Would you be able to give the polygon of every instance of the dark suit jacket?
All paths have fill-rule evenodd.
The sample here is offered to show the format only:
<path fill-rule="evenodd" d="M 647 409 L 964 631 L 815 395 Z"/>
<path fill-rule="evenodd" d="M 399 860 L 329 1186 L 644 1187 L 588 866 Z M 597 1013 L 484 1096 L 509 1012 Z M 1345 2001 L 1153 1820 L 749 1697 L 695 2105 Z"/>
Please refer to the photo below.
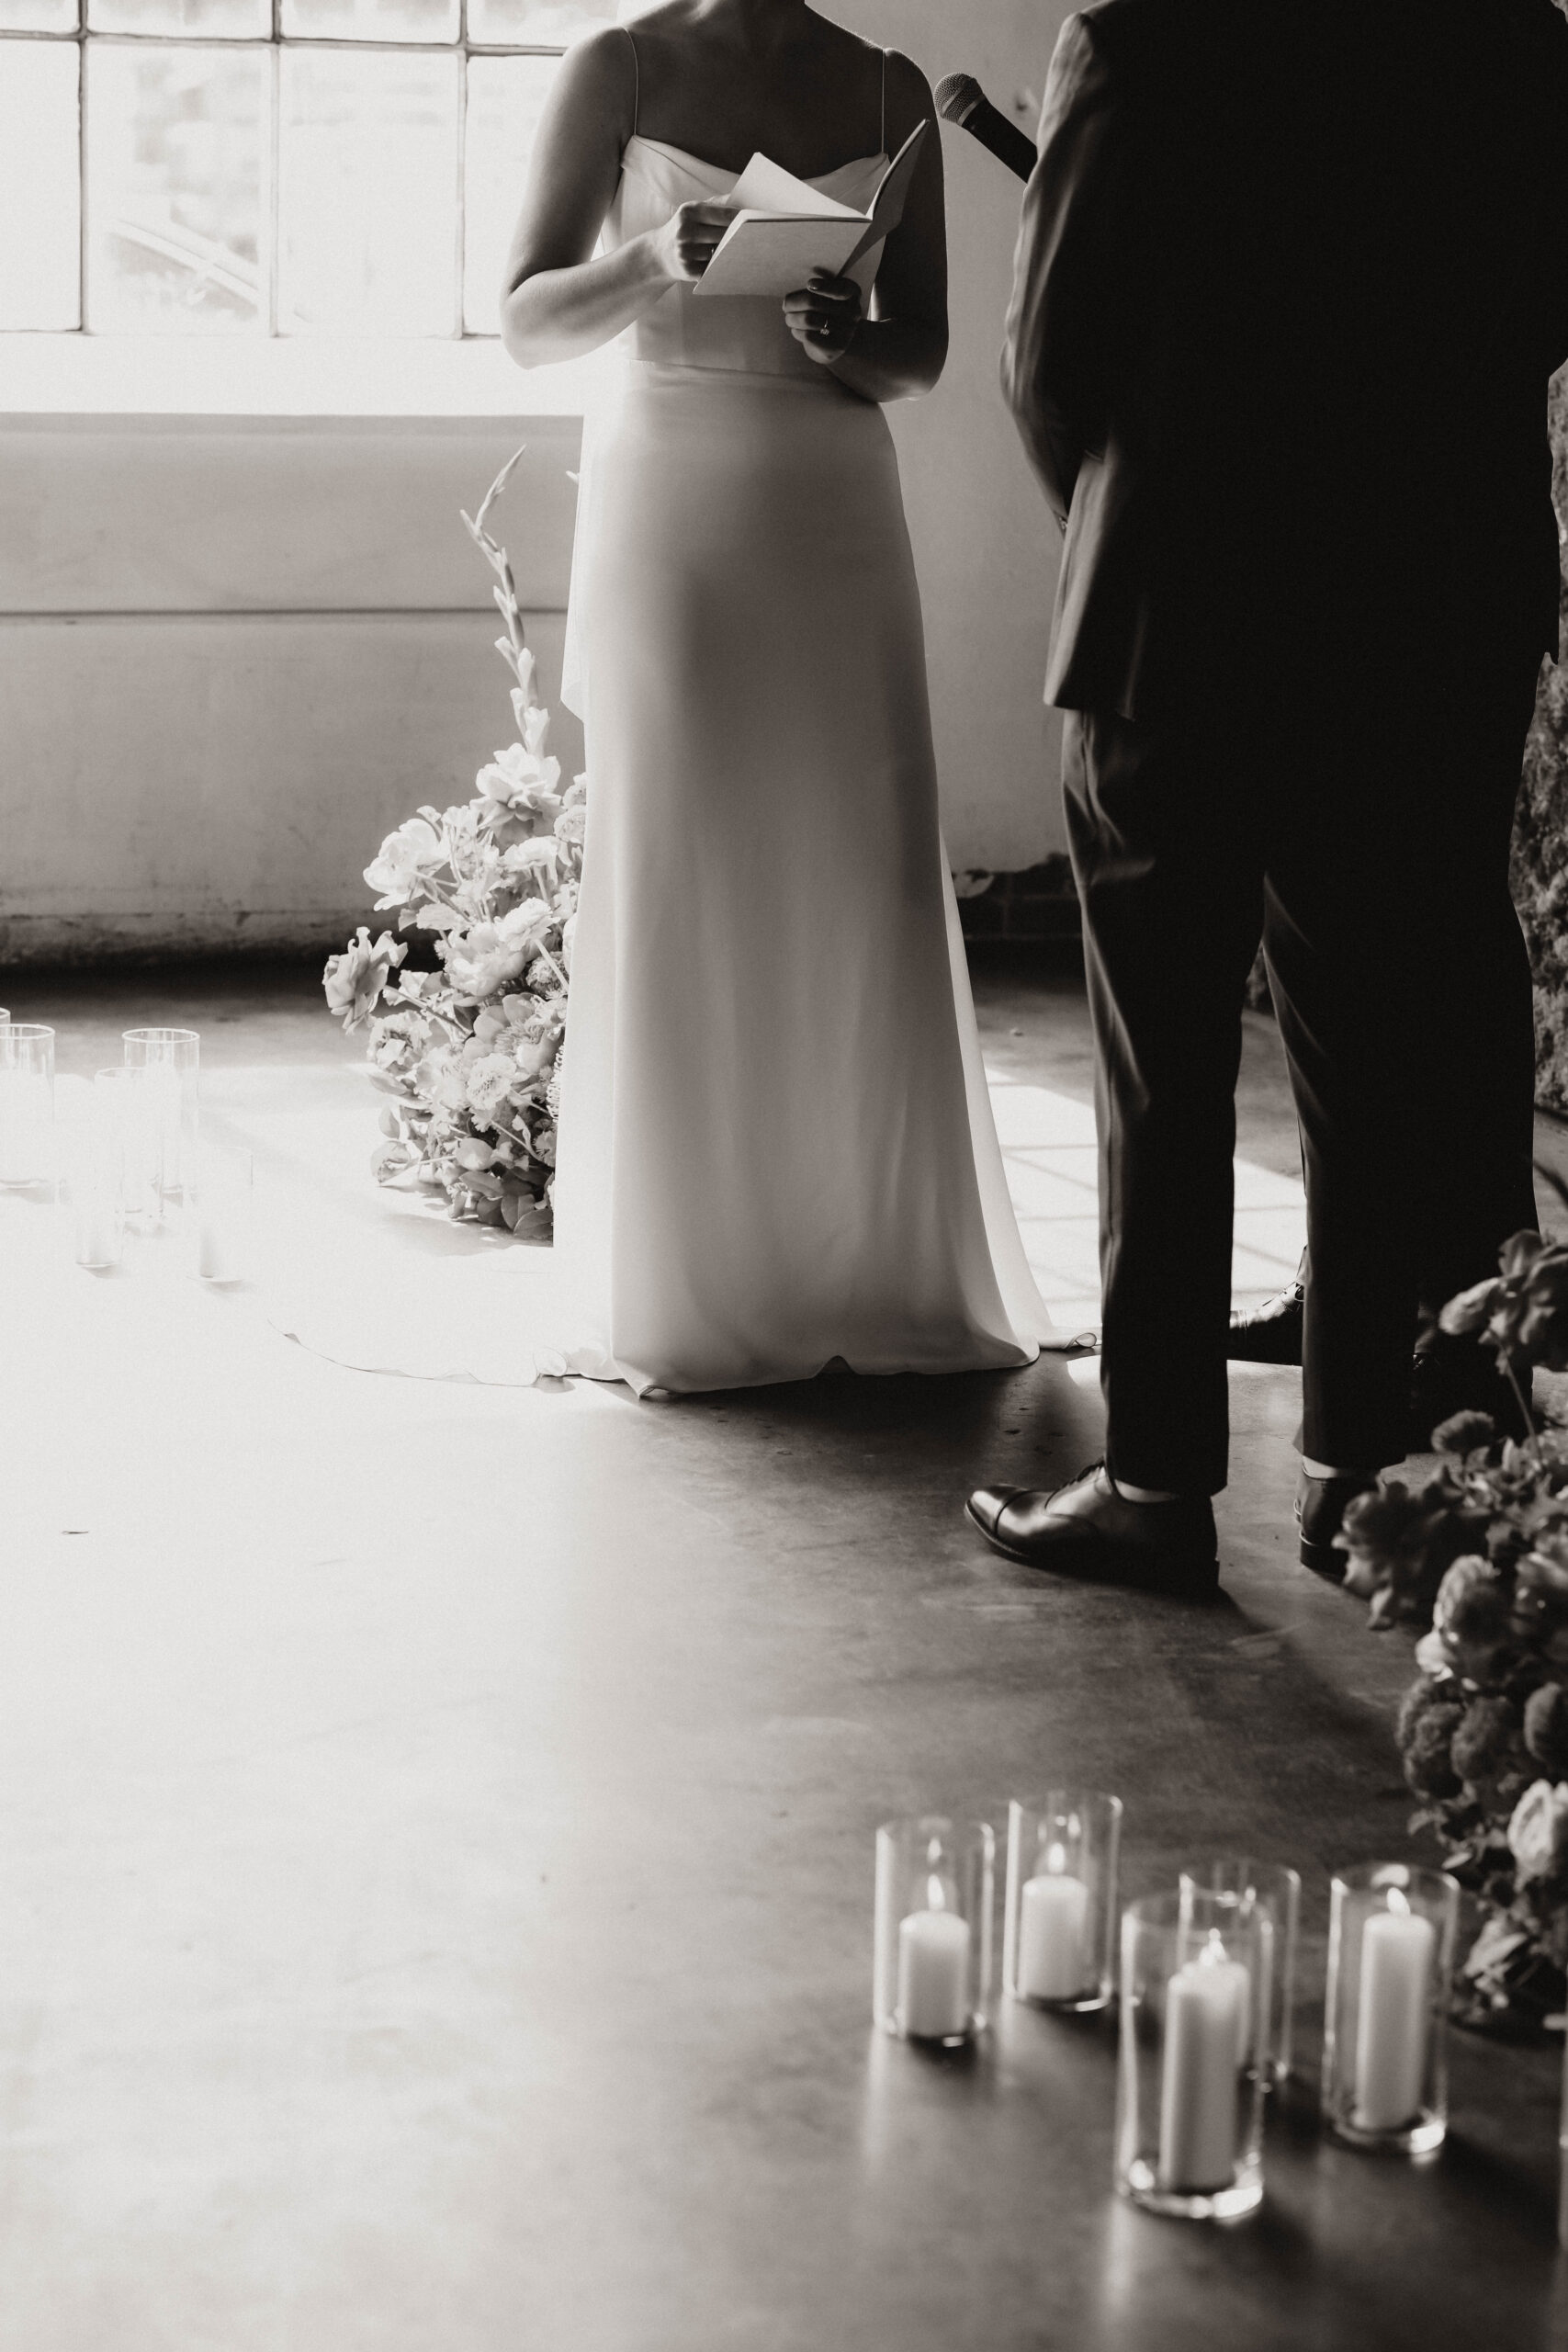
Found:
<path fill-rule="evenodd" d="M 1035 170 L 1026 194 L 1003 365 L 1003 389 L 1066 540 L 1046 684 L 1048 701 L 1145 718 L 1238 688 L 1320 694 L 1387 671 L 1395 659 L 1492 665 L 1557 649 L 1558 568 L 1546 425 L 1547 378 L 1568 356 L 1568 19 L 1548 0 L 1099 0 L 1066 23 L 1049 73 Z"/>

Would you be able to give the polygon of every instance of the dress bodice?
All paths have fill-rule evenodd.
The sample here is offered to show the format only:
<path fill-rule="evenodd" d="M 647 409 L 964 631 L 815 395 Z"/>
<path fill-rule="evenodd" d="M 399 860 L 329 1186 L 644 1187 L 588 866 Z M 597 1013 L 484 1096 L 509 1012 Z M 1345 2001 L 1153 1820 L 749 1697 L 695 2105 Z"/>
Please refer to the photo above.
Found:
<path fill-rule="evenodd" d="M 634 360 L 699 369 L 823 379 L 823 372 L 790 334 L 776 300 L 732 298 L 698 300 L 694 287 L 675 285 L 627 331 L 627 348 Z M 676 147 L 635 133 L 623 151 L 622 175 L 605 223 L 603 243 L 608 251 L 662 225 L 683 202 L 726 200 L 739 176 Z M 885 155 L 860 157 L 808 183 L 837 200 L 859 209 L 868 207 L 886 164 Z M 877 245 L 851 271 L 868 300 L 882 252 Z"/>

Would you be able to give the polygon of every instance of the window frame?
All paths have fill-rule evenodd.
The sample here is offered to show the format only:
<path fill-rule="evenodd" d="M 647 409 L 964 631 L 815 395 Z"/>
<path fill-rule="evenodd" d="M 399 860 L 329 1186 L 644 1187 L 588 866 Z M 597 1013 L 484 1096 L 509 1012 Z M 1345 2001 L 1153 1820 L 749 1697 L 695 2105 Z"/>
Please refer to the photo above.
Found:
<path fill-rule="evenodd" d="M 150 330 L 135 340 L 166 342 L 173 349 L 190 342 L 226 342 L 248 347 L 316 340 L 278 327 L 278 254 L 282 58 L 285 51 L 334 51 L 355 53 L 456 55 L 458 66 L 453 204 L 455 297 L 453 327 L 446 334 L 422 333 L 383 340 L 422 346 L 498 343 L 499 330 L 470 329 L 467 322 L 467 161 L 469 58 L 563 57 L 571 42 L 484 42 L 468 38 L 470 0 L 457 0 L 457 31 L 449 40 L 362 39 L 284 32 L 284 0 L 269 0 L 270 28 L 248 33 L 103 31 L 88 26 L 89 0 L 77 0 L 74 31 L 0 28 L 0 42 L 25 41 L 77 49 L 77 179 L 78 199 L 77 322 L 73 327 L 0 328 L 0 354 L 16 336 L 110 343 L 129 339 L 114 329 L 93 329 L 87 322 L 88 255 L 91 232 L 89 207 L 89 50 L 93 48 L 264 50 L 271 57 L 269 107 L 270 150 L 265 188 L 265 211 L 259 245 L 265 278 L 265 312 L 254 328 L 220 335 L 182 336 L 175 330 Z"/>

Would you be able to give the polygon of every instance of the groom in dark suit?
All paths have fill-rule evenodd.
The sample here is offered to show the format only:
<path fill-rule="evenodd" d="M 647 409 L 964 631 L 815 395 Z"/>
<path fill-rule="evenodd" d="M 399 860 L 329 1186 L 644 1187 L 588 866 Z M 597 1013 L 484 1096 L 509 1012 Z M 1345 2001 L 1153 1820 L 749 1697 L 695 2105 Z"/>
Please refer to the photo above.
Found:
<path fill-rule="evenodd" d="M 1225 1485 L 1234 1105 L 1244 987 L 1260 929 L 1303 1137 L 1311 1271 L 1303 1329 L 1303 1555 L 1325 1561 L 1347 1499 L 1405 1451 L 1411 1342 L 1423 1285 L 1445 1295 L 1487 1274 L 1506 1235 L 1532 1223 L 1530 978 L 1506 881 L 1512 809 L 1542 655 L 1557 652 L 1558 554 L 1546 421 L 1547 379 L 1568 356 L 1568 20 L 1544 0 L 1102 0 L 1066 20 L 1053 61 L 1021 234 L 1002 380 L 1028 453 L 1066 537 L 1045 692 L 1066 714 L 1064 785 L 1097 1042 L 1108 1458 L 1058 1494 L 980 1489 L 969 1512 L 998 1551 L 1042 1566 L 1203 1587 L 1217 1572 L 1212 1495 Z"/>

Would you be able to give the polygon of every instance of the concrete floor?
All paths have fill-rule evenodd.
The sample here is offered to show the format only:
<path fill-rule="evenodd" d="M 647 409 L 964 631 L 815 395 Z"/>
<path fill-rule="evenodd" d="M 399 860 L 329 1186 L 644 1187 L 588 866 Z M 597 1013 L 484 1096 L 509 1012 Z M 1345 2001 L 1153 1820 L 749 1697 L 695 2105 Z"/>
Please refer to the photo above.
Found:
<path fill-rule="evenodd" d="M 158 1276 L 96 1282 L 65 1264 L 52 1210 L 0 1202 L 8 1344 L 0 1372 L 0 2347 L 10 2352 L 1224 2352 L 1554 2346 L 1568 2340 L 1568 2286 L 1552 2250 L 1558 2055 L 1454 2038 L 1455 2132 L 1433 2165 L 1381 2164 L 1318 2143 L 1306 2086 L 1270 2121 L 1265 2211 L 1224 2233 L 1153 2221 L 1111 2195 L 1112 2032 L 1007 2010 L 975 2059 L 930 2061 L 868 2024 L 872 1835 L 878 1819 L 927 1806 L 1003 1817 L 1008 1796 L 1064 1777 L 1117 1789 L 1127 1801 L 1127 1892 L 1165 1883 L 1179 1853 L 1236 1844 L 1297 1864 L 1306 1882 L 1304 2063 L 1313 2065 L 1329 1868 L 1410 1848 L 1388 1724 L 1409 1650 L 1295 1566 L 1290 1531 L 1294 1375 L 1238 1372 L 1235 1476 L 1222 1508 L 1225 1600 L 1204 1608 L 1051 1584 L 986 1552 L 956 1511 L 976 1476 L 1051 1482 L 1098 1451 L 1092 1363 L 951 1381 L 840 1381 L 653 1406 L 585 1385 L 519 1392 L 346 1372 L 278 1338 L 247 1295 Z M 307 975 L 240 973 L 9 981 L 12 1012 L 60 1028 L 62 1068 L 90 1073 L 133 1018 L 199 1027 L 213 1115 L 265 1123 L 308 1091 L 374 1114 Z M 1074 979 L 1010 964 L 981 968 L 982 1021 L 1016 1180 L 1059 1311 L 1075 1304 L 1089 1039 Z M 1289 1255 L 1295 1140 L 1269 1023 L 1249 1022 L 1238 1146 L 1260 1206 L 1238 1278 Z M 1045 1097 L 1066 1107 L 1043 1142 L 1023 1114 Z"/>

